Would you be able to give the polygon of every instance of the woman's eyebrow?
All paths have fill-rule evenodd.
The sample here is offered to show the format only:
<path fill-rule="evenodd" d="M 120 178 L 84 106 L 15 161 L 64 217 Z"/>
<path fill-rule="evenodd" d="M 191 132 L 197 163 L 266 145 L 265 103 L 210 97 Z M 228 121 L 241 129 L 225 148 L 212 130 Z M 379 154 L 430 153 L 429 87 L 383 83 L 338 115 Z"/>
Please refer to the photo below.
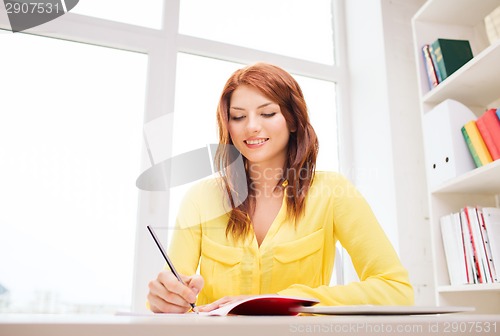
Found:
<path fill-rule="evenodd" d="M 272 102 L 269 102 L 265 103 L 257 107 L 257 109 L 260 109 L 270 105 L 274 103 Z M 234 106 L 230 106 L 230 109 L 240 110 L 245 111 L 245 109 L 240 107 Z"/>

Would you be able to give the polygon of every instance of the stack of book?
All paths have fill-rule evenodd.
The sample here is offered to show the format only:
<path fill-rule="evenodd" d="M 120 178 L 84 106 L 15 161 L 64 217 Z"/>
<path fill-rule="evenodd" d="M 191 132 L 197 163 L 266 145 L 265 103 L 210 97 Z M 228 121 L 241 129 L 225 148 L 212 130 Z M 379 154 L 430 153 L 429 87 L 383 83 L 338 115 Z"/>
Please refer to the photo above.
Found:
<path fill-rule="evenodd" d="M 495 160 L 500 159 L 500 109 L 489 109 L 476 120 L 471 120 L 464 125 L 461 130 L 465 141 L 476 166 L 476 167 L 480 167 Z"/>
<path fill-rule="evenodd" d="M 475 284 L 488 283 L 499 283 L 500 271 L 500 208 L 488 207 L 475 207 L 467 206 L 458 212 L 441 217 L 440 221 L 443 244 L 451 285 Z"/>
<path fill-rule="evenodd" d="M 422 48 L 422 52 L 429 85 L 429 89 L 431 89 L 439 84 L 474 57 L 473 56 L 469 41 L 465 40 L 445 39 L 440 38 L 430 44 L 425 44 Z"/>

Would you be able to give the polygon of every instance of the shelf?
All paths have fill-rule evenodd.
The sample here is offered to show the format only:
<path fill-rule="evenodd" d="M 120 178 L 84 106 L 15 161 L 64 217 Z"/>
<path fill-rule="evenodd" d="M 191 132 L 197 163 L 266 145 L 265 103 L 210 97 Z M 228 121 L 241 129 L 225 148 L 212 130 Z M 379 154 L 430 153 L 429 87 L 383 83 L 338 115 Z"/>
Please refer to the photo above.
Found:
<path fill-rule="evenodd" d="M 494 283 L 490 284 L 474 284 L 455 286 L 442 286 L 438 287 L 438 292 L 442 293 L 453 292 L 472 292 L 495 291 L 500 291 L 500 283 Z"/>
<path fill-rule="evenodd" d="M 484 17 L 490 13 L 498 6 L 500 6 L 500 0 L 484 0 L 480 1 L 466 0 L 442 0 L 438 1 L 427 1 L 415 16 L 413 20 L 435 22 L 460 25 L 473 26 L 484 19 Z"/>
<path fill-rule="evenodd" d="M 500 160 L 497 160 L 488 164 L 470 171 L 445 183 L 432 191 L 432 193 L 463 193 L 496 194 L 500 194 Z"/>
<path fill-rule="evenodd" d="M 468 106 L 486 106 L 500 97 L 500 68 L 499 64 L 500 56 L 500 40 L 493 44 L 480 53 L 432 90 L 423 96 L 423 103 L 434 104 L 438 104 L 448 98 L 456 100 Z"/>
<path fill-rule="evenodd" d="M 448 99 L 455 100 L 470 108 L 477 117 L 489 108 L 497 107 L 500 96 L 500 40 L 489 43 L 485 31 L 484 18 L 500 5 L 500 0 L 427 0 L 412 19 L 412 23 L 415 53 L 417 62 L 417 75 L 420 92 L 420 108 L 422 120 L 437 105 Z M 474 305 L 477 313 L 500 314 L 500 283 L 474 284 L 451 286 L 448 281 L 449 277 L 440 224 L 440 218 L 444 215 L 457 212 L 457 210 L 469 204 L 480 204 L 485 207 L 498 206 L 500 201 L 500 159 L 450 179 L 436 187 L 429 187 L 430 240 L 432 253 L 434 279 L 433 286 L 436 292 L 435 300 L 437 305 Z M 434 88 L 428 90 L 427 75 L 423 61 L 421 46 L 438 38 L 444 38 L 468 40 L 474 53 L 474 57 Z"/>

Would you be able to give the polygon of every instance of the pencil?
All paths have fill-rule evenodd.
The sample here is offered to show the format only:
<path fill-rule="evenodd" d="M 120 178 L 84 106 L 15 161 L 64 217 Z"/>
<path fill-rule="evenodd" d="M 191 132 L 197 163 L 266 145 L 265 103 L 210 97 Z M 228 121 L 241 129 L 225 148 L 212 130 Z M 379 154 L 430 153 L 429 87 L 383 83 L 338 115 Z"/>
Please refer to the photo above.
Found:
<path fill-rule="evenodd" d="M 148 225 L 147 228 L 164 258 L 168 265 L 171 271 L 181 283 L 185 285 L 185 284 L 179 274 L 176 270 L 172 262 L 168 256 L 159 239 L 156 235 L 152 228 Z M 195 304 L 194 303 L 190 303 L 190 304 L 193 309 L 195 308 Z"/>

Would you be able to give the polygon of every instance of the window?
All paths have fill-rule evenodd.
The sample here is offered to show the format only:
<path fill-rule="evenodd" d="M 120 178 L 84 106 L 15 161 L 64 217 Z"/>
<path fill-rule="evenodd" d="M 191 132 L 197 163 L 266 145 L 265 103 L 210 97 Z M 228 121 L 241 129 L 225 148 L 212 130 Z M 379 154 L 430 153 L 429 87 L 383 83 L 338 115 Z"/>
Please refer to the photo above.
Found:
<path fill-rule="evenodd" d="M 182 0 L 180 10 L 179 33 L 227 43 L 306 60 L 332 65 L 334 61 L 334 53 L 332 21 L 332 0 L 324 0 L 307 1 L 301 0 L 256 0 L 243 2 L 228 0 Z"/>
<path fill-rule="evenodd" d="M 157 29 L 161 29 L 162 21 L 163 0 L 141 0 L 141 2 L 129 0 L 108 0 L 104 1 L 94 0 L 80 0 L 71 12 L 73 13 L 115 21 L 135 25 Z"/>
<path fill-rule="evenodd" d="M 4 66 L 0 83 L 1 100 L 0 127 L 0 170 L 2 211 L 0 215 L 0 311 L 51 312 L 106 312 L 131 308 L 143 312 L 148 282 L 156 275 L 163 262 L 146 229 L 146 225 L 166 226 L 176 214 L 183 187 L 163 193 L 138 192 L 134 181 L 149 164 L 143 142 L 143 125 L 163 116 L 168 116 L 167 134 L 172 129 L 172 142 L 165 141 L 163 153 L 180 154 L 216 141 L 215 108 L 224 82 L 234 70 L 248 63 L 266 61 L 281 66 L 293 74 L 303 89 L 321 146 L 317 169 L 337 169 L 339 164 L 337 138 L 337 105 L 342 99 L 345 71 L 338 52 L 346 49 L 334 42 L 334 37 L 342 32 L 336 19 L 342 0 L 261 0 L 247 2 L 244 12 L 234 1 L 146 0 L 140 3 L 128 0 L 100 2 L 96 0 L 81 1 L 70 13 L 41 26 L 30 29 L 29 33 L 3 34 L 0 60 Z M 5 15 L 0 17 L 0 29 L 11 27 Z M 27 281 L 34 272 L 38 281 Z"/>
<path fill-rule="evenodd" d="M 12 312 L 96 312 L 105 310 L 128 309 L 131 299 L 135 231 L 137 212 L 137 190 L 134 184 L 139 168 L 147 59 L 143 54 L 23 34 L 13 34 L 2 39 L 3 52 L 0 56 L 0 61 L 4 66 L 0 83 L 2 98 L 0 118 L 0 198 L 2 206 L 0 213 L 0 282 L 9 292 L 9 302 L 4 302 L 3 309 Z"/>

